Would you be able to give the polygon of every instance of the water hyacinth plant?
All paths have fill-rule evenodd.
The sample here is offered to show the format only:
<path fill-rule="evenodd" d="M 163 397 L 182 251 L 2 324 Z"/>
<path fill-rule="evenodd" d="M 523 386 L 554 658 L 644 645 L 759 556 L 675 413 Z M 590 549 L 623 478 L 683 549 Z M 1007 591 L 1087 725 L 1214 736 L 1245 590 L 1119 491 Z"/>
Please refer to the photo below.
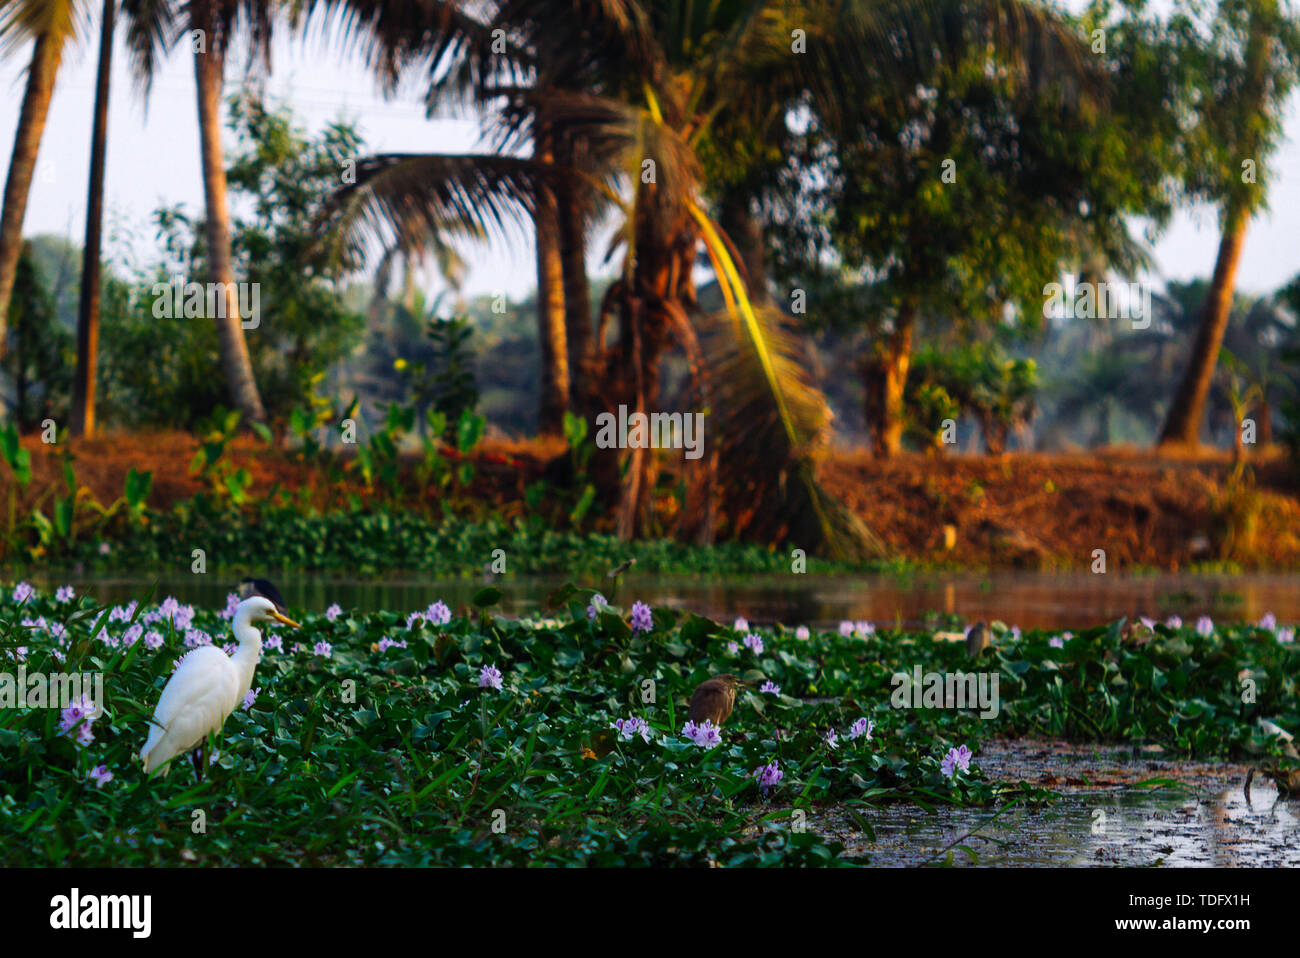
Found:
<path fill-rule="evenodd" d="M 1277 745 L 1240 721 L 1237 671 L 1246 666 L 1258 677 L 1258 709 L 1283 728 L 1300 728 L 1292 678 L 1300 661 L 1296 646 L 1261 633 L 1258 624 L 1216 625 L 1211 637 L 1156 621 L 1149 641 L 1125 642 L 1122 623 L 1082 630 L 1058 648 L 1063 632 L 996 628 L 988 666 L 1000 671 L 1002 708 L 990 721 L 967 709 L 892 709 L 890 675 L 902 663 L 944 673 L 967 668 L 966 649 L 919 630 L 877 628 L 869 646 L 836 630 L 763 630 L 761 653 L 727 624 L 672 610 L 638 614 L 643 631 L 616 615 L 587 618 L 595 592 L 574 588 L 545 616 L 523 622 L 489 614 L 452 617 L 434 629 L 428 607 L 412 631 L 401 612 L 303 612 L 294 655 L 268 626 L 255 688 L 225 723 L 215 761 L 200 784 L 187 768 L 144 784 L 144 801 L 126 802 L 144 778 L 136 754 L 145 735 L 146 713 L 190 639 L 225 646 L 231 633 L 221 608 L 192 607 L 173 597 L 102 607 L 86 596 L 0 591 L 0 657 L 33 669 L 67 660 L 68 668 L 102 670 L 106 699 L 96 711 L 0 710 L 0 863 L 162 864 L 192 845 L 201 860 L 295 864 L 706 863 L 723 841 L 740 862 L 839 864 L 843 850 L 833 834 L 794 835 L 767 803 L 852 803 L 869 822 L 873 804 L 904 800 L 924 789 L 930 801 L 985 807 L 1050 797 L 1043 789 L 987 779 L 971 756 L 993 736 L 1048 735 L 1079 742 L 1149 742 L 1184 755 L 1230 758 Z M 723 733 L 711 723 L 682 723 L 684 702 L 703 679 L 734 669 L 733 641 L 757 693 L 740 697 Z M 183 829 L 157 831 L 158 807 L 187 790 L 220 808 L 238 790 L 244 810 L 204 844 Z M 545 844 L 528 832 L 493 834 L 486 824 L 507 793 L 515 814 L 548 821 Z M 359 691 L 353 703 L 336 693 L 350 679 Z M 653 703 L 643 698 L 647 680 L 656 690 Z M 68 829 L 45 828 L 56 816 Z"/>

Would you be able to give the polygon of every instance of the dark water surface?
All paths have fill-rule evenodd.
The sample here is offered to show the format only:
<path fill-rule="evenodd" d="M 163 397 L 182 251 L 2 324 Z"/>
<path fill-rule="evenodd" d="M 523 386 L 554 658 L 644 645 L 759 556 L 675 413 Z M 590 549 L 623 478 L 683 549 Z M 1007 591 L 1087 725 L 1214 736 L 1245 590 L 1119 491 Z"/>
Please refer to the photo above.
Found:
<path fill-rule="evenodd" d="M 725 578 L 627 574 L 617 588 L 605 577 L 577 578 L 577 584 L 598 588 L 616 604 L 628 606 L 634 599 L 724 619 L 742 616 L 757 624 L 783 623 L 834 627 L 843 619 L 915 625 L 934 614 L 954 616 L 965 622 L 997 620 L 1024 628 L 1081 628 L 1141 614 L 1161 619 L 1174 614 L 1187 618 L 1205 614 L 1222 621 L 1253 621 L 1270 611 L 1283 623 L 1300 622 L 1300 575 L 1258 573 L 1234 575 L 1158 574 L 1131 577 L 1119 574 L 999 572 L 990 574 L 926 573 L 903 577 L 787 575 Z M 459 611 L 485 583 L 482 579 L 436 580 L 408 574 L 366 581 L 286 574 L 270 576 L 294 608 L 319 611 L 336 602 L 346 609 L 407 611 L 422 608 L 440 598 Z M 565 576 L 503 577 L 491 582 L 504 593 L 500 609 L 510 615 L 540 614 L 551 591 L 567 580 Z M 215 575 L 161 576 L 154 601 L 171 594 L 184 602 L 221 608 L 235 582 Z M 98 576 L 33 582 L 43 590 L 68 582 L 105 601 L 120 602 L 145 595 L 154 578 Z"/>

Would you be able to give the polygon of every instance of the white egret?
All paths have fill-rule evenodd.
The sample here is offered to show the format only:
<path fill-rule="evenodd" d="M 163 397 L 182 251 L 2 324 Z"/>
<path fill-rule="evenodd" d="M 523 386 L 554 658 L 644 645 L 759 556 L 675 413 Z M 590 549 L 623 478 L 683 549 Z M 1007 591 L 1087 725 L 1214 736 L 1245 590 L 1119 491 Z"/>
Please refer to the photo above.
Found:
<path fill-rule="evenodd" d="M 164 767 L 176 756 L 195 749 L 196 773 L 202 766 L 201 747 L 210 732 L 218 731 L 250 690 L 262 647 L 261 633 L 253 623 L 272 621 L 298 628 L 298 624 L 281 612 L 276 602 L 262 595 L 254 595 L 238 603 L 231 628 L 240 645 L 232 657 L 216 646 L 200 646 L 187 654 L 166 684 L 154 712 L 148 737 L 140 753 L 146 775 Z"/>

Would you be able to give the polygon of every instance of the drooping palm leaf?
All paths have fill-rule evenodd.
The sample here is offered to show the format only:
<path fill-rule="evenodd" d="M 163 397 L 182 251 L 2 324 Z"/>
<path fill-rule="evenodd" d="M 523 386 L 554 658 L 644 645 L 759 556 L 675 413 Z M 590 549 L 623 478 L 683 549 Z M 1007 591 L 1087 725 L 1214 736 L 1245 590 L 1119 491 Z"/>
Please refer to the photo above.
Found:
<path fill-rule="evenodd" d="M 398 247 L 406 249 L 423 249 L 430 234 L 448 234 L 477 239 L 491 235 L 510 239 L 512 226 L 522 229 L 532 213 L 537 169 L 530 161 L 513 157 L 477 154 L 385 154 L 359 161 L 354 182 L 334 194 L 320 225 L 325 244 L 337 254 L 361 255 L 368 249 Z"/>

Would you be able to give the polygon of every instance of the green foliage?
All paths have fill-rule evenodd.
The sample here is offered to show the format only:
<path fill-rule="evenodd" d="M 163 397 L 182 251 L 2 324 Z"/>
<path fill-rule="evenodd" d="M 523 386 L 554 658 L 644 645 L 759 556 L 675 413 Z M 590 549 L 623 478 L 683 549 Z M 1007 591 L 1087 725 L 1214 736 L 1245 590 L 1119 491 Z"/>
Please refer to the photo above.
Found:
<path fill-rule="evenodd" d="M 963 414 L 970 414 L 979 424 L 990 452 L 1001 452 L 1005 447 L 1009 431 L 1027 424 L 1034 414 L 1037 383 L 1035 360 L 1008 357 L 995 345 L 976 343 L 961 348 L 942 351 L 928 347 L 917 353 L 909 381 L 907 400 L 916 421 L 932 428 L 936 412 L 955 407 Z M 927 428 L 926 435 L 934 434 Z"/>
<path fill-rule="evenodd" d="M 1258 717 L 1295 728 L 1300 716 L 1295 684 L 1298 649 L 1257 626 L 1219 627 L 1208 634 L 1160 625 L 1127 642 L 1118 622 L 1073 635 L 1034 631 L 1014 638 L 999 623 L 978 667 L 1000 675 L 1000 713 L 982 720 L 974 709 L 892 708 L 897 671 L 960 672 L 972 668 L 963 643 L 934 641 L 928 631 L 881 630 L 868 641 L 819 632 L 801 640 L 785 627 L 759 628 L 764 649 L 729 650 L 740 633 L 702 617 L 656 609 L 649 634 L 630 631 L 625 611 L 611 606 L 593 620 L 585 611 L 593 591 L 569 585 L 552 596 L 553 619 L 517 622 L 489 615 L 499 590 L 481 590 L 473 608 L 441 625 L 393 611 L 326 616 L 293 610 L 302 632 L 279 630 L 284 649 L 263 652 L 251 707 L 235 709 L 217 740 L 217 760 L 198 783 L 183 756 L 166 775 L 145 781 L 134 753 L 186 636 L 144 602 L 117 621 L 87 596 L 66 604 L 35 594 L 20 609 L 6 589 L 0 601 L 0 662 L 24 646 L 27 669 L 104 672 L 106 702 L 83 748 L 59 731 L 57 709 L 5 709 L 0 720 L 0 864 L 151 865 L 174 862 L 183 848 L 201 863 L 227 865 L 832 865 L 846 863 L 840 843 L 813 827 L 801 835 L 789 827 L 793 810 L 845 805 L 867 835 L 883 802 L 988 807 L 1052 798 L 1049 791 L 990 779 L 979 769 L 980 743 L 993 736 L 1032 734 L 1081 742 L 1155 743 L 1172 755 L 1218 757 L 1279 752 L 1279 742 L 1256 731 Z M 744 690 L 716 748 L 698 748 L 681 735 L 689 693 L 703 679 L 724 670 L 781 686 L 780 695 Z M 976 753 L 970 771 L 946 776 L 939 765 L 946 751 L 961 743 Z M 209 610 L 198 610 L 191 626 L 222 642 L 229 624 Z M 621 738 L 609 725 L 633 716 L 648 723 L 651 740 Z M 752 772 L 776 760 L 785 777 L 764 796 Z M 191 808 L 202 806 L 222 826 L 197 837 L 189 827 Z M 1258 702 L 1243 704 L 1237 674 L 1245 668 L 1257 679 Z M 490 665 L 502 672 L 502 690 L 479 687 L 480 671 Z M 19 630 L 20 614 L 68 630 L 56 640 L 49 625 Z M 87 776 L 102 764 L 115 778 L 99 788 Z M 873 733 L 849 738 L 850 725 L 869 717 Z M 338 694 L 346 679 L 357 682 L 355 703 Z M 493 831 L 495 809 L 505 810 L 505 831 Z M 646 679 L 656 683 L 655 702 L 642 699 Z"/>
<path fill-rule="evenodd" d="M 288 108 L 271 110 L 258 97 L 245 93 L 230 100 L 230 126 L 239 146 L 231 159 L 228 174 L 233 209 L 251 204 L 252 215 L 233 219 L 232 238 L 236 282 L 257 285 L 260 325 L 246 336 L 257 382 L 270 418 L 284 419 L 291 409 L 309 401 L 327 369 L 351 352 L 361 327 L 361 317 L 346 307 L 343 297 L 344 279 L 356 260 L 335 261 L 316 249 L 315 221 L 345 162 L 357 156 L 361 141 L 352 126 L 336 122 L 312 139 L 296 127 Z M 208 282 L 205 225 L 180 207 L 160 209 L 155 215 L 168 260 L 131 281 L 110 278 L 106 284 L 101 336 L 104 419 L 129 426 L 161 425 L 192 429 L 211 417 L 226 399 L 215 321 L 166 315 L 161 302 L 174 275 L 191 282 Z"/>
<path fill-rule="evenodd" d="M 0 368 L 8 380 L 10 392 L 6 397 L 6 405 L 23 433 L 34 430 L 46 419 L 65 420 L 69 409 L 72 375 L 75 364 L 75 342 L 71 331 L 58 317 L 54 298 L 49 290 L 30 243 L 25 243 L 17 263 L 9 309 L 5 349 Z"/>

